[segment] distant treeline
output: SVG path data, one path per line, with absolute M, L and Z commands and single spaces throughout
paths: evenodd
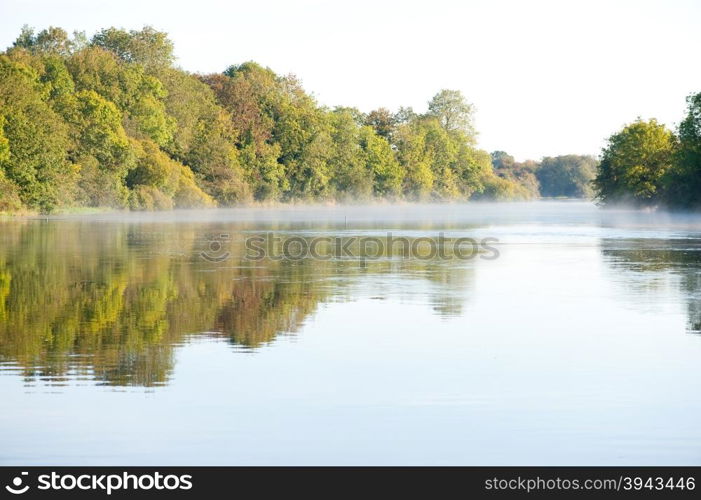
M 592 181 L 595 175 L 598 162 L 593 156 L 579 155 L 568 155 L 553 157 L 545 157 L 539 162 L 528 160 L 521 162 L 516 162 L 513 157 L 502 151 L 496 151 L 490 154 L 496 175 L 512 182 L 518 186 L 517 197 L 522 198 L 549 197 L 590 198 L 594 195 Z
M 394 113 L 382 108 L 366 114 L 354 108 L 340 107 L 331 109 L 318 105 L 294 76 L 281 76 L 253 62 L 234 65 L 221 74 L 195 75 L 174 66 L 173 46 L 166 34 L 147 27 L 139 31 L 108 28 L 89 38 L 83 33 L 69 34 L 54 27 L 37 32 L 26 26 L 12 46 L 0 55 L 0 211 L 38 210 L 46 213 L 64 207 L 108 207 L 144 210 L 180 207 L 227 206 L 255 201 L 399 199 L 420 200 L 521 199 L 537 196 L 587 196 L 594 160 L 588 157 L 568 156 L 518 164 L 502 151 L 491 155 L 477 148 L 472 107 L 457 90 L 442 90 L 431 99 L 424 114 L 405 107 Z
M 675 133 L 653 119 L 646 121 L 639 118 L 610 137 L 606 146 L 603 150 L 595 181 L 596 195 L 603 204 L 625 203 L 640 207 L 662 206 L 677 209 L 692 209 L 697 210 L 701 208 L 701 93 L 687 97 L 687 114 Z

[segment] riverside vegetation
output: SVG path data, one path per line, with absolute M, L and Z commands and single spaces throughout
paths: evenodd
M 625 203 L 640 207 L 652 207 L 663 206 L 675 209 L 691 209 L 698 210 L 701 206 L 701 93 L 687 97 L 687 114 L 675 133 L 653 119 L 646 121 L 638 119 L 610 137 L 601 155 L 601 160 L 594 183 L 597 195 L 603 204 Z
M 103 29 L 90 38 L 83 33 L 68 34 L 55 26 L 38 32 L 25 26 L 12 46 L 0 55 L 0 212 L 47 212 L 82 207 L 100 207 L 139 210 L 224 206 L 253 202 L 401 199 L 411 200 L 524 199 L 540 196 L 590 197 L 590 180 L 594 177 L 596 161 L 593 157 L 572 155 L 519 163 L 504 152 L 487 153 L 477 147 L 472 107 L 457 90 L 441 90 L 430 101 L 424 114 L 405 107 L 395 112 L 382 108 L 366 113 L 350 107 L 321 107 L 293 75 L 281 76 L 251 61 L 231 66 L 221 74 L 195 75 L 174 66 L 173 44 L 165 33 L 146 27 L 141 30 Z

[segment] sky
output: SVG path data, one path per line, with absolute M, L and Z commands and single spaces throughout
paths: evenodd
M 701 91 L 701 66 L 698 59 L 701 37 L 701 0 L 630 1 L 614 0 L 527 1 L 365 0 L 326 2 L 315 0 L 216 1 L 124 0 L 105 2 L 98 0 L 0 0 L 0 48 L 10 46 L 25 23 L 38 29 L 54 26 L 91 33 L 108 26 L 138 29 L 147 24 L 168 33 L 174 42 L 178 65 L 192 72 L 222 72 L 228 65 L 254 60 L 282 74 L 294 73 L 321 104 L 354 106 L 366 112 L 381 106 L 394 110 L 405 105 L 424 112 L 428 100 L 442 88 L 459 89 L 476 108 L 475 122 L 481 147 L 489 151 L 505 150 L 520 160 L 563 154 L 598 154 L 611 134 L 638 117 L 655 118 L 673 128 L 684 116 L 686 95 Z

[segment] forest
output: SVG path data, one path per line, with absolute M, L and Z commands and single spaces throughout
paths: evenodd
M 322 107 L 294 75 L 280 75 L 254 62 L 231 65 L 219 74 L 192 74 L 176 66 L 173 44 L 166 34 L 147 26 L 140 30 L 104 29 L 89 37 L 83 31 L 71 34 L 55 26 L 38 32 L 25 26 L 12 46 L 0 55 L 0 213 L 49 212 L 86 207 L 138 210 L 228 206 L 258 202 L 352 202 L 372 199 L 422 201 L 530 199 L 541 196 L 590 198 L 597 160 L 589 156 L 567 155 L 520 163 L 503 151 L 489 153 L 478 148 L 473 107 L 458 90 L 439 90 L 421 114 L 408 107 L 393 112 L 383 107 L 366 113 L 351 107 Z

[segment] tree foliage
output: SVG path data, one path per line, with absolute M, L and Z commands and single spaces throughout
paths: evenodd
M 651 206 L 658 203 L 662 194 L 663 180 L 672 165 L 676 142 L 674 134 L 663 125 L 654 120 L 645 121 L 638 119 L 610 137 L 606 146 L 603 150 L 595 182 L 599 199 L 604 203 L 616 203 L 623 202 L 641 206 Z
M 681 208 L 692 208 L 697 209 L 701 208 L 701 93 L 687 97 L 688 107 L 686 116 L 679 126 L 679 141 L 673 165 L 663 180 L 664 200 L 670 206 Z
M 593 156 L 573 155 L 563 155 L 565 156 L 547 157 L 543 158 L 535 173 L 540 189 L 540 194 L 545 197 L 591 198 L 593 194 L 592 182 L 596 174 L 597 161 Z
M 319 104 L 294 75 L 281 75 L 252 61 L 233 65 L 220 74 L 194 75 L 174 66 L 174 47 L 167 35 L 150 27 L 129 31 L 113 27 L 101 30 L 91 37 L 53 27 L 38 31 L 24 27 L 14 44 L 0 55 L 0 210 L 50 210 L 72 206 L 105 206 L 136 210 L 202 206 L 226 206 L 254 201 L 394 199 L 465 200 L 474 197 L 522 197 L 530 178 L 524 175 L 494 173 L 488 153 L 477 149 L 472 107 L 458 90 L 442 90 L 429 101 L 424 114 L 402 107 L 395 113 L 383 107 L 365 114 L 354 108 L 329 109 Z
M 443 89 L 430 100 L 428 107 L 428 115 L 436 118 L 445 129 L 449 131 L 461 131 L 465 133 L 467 137 L 474 138 L 475 134 L 473 123 L 473 119 L 474 107 L 466 101 L 460 91 L 454 90 Z
M 538 179 L 536 173 L 541 165 L 532 160 L 527 160 L 523 162 L 518 162 L 510 155 L 503 151 L 496 151 L 491 153 L 492 160 L 495 174 L 500 178 L 509 181 L 514 185 L 511 187 L 500 182 L 493 183 L 493 188 L 503 193 L 497 197 L 504 200 L 513 197 L 521 199 L 528 199 L 540 196 L 540 188 Z
M 127 31 L 113 27 L 99 31 L 91 40 L 91 45 L 110 51 L 126 62 L 140 64 L 149 69 L 171 66 L 174 61 L 173 45 L 166 33 L 160 32 L 148 26 L 140 30 L 133 30 Z
M 0 55 L 0 116 L 2 116 L 4 141 L 6 149 L 0 160 L 0 169 L 3 173 L 3 177 L 14 184 L 12 191 L 17 193 L 24 204 L 47 212 L 60 205 L 63 200 L 70 200 L 72 193 L 65 189 L 71 185 L 72 169 L 67 159 L 68 139 L 68 128 L 65 123 L 53 109 L 48 101 L 48 88 L 42 84 L 36 71 L 22 62 L 18 62 L 5 55 Z

